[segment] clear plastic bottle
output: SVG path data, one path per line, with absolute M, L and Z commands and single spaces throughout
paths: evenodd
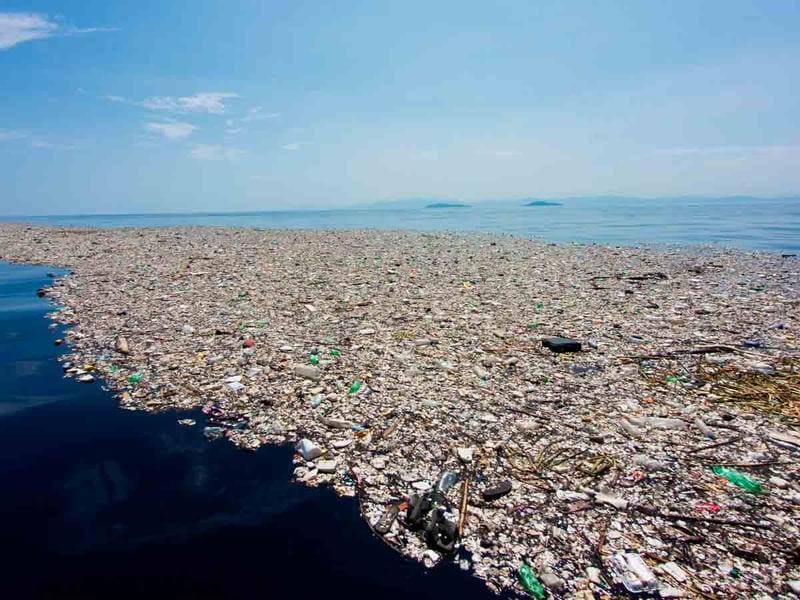
M 619 578 L 626 589 L 630 592 L 636 594 L 656 592 L 659 588 L 658 581 L 653 573 L 643 560 L 637 553 L 628 552 L 614 554 L 610 560 L 612 572 Z

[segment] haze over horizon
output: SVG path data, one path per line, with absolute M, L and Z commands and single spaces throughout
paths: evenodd
M 800 96 L 794 73 L 800 72 L 800 5 L 796 2 L 703 2 L 575 4 L 508 2 L 471 6 L 449 1 L 436 3 L 406 2 L 402 7 L 381 2 L 295 3 L 222 2 L 114 3 L 13 2 L 0 8 L 0 209 L 2 215 L 36 214 L 231 211 L 350 206 L 397 198 L 428 198 L 476 202 L 486 199 L 615 195 L 643 197 L 749 195 L 795 197 L 800 190 Z

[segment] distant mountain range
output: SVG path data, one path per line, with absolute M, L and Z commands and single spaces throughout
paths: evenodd
M 430 197 L 420 197 L 386 200 L 357 205 L 352 208 L 365 209 L 395 209 L 399 210 L 420 209 L 451 208 L 478 208 L 488 206 L 558 206 L 577 201 L 610 202 L 628 201 L 639 202 L 681 200 L 714 201 L 733 201 L 737 202 L 750 201 L 755 202 L 767 200 L 796 200 L 800 201 L 800 197 L 794 196 L 767 198 L 740 195 L 720 197 L 708 196 L 681 196 L 643 197 L 616 195 L 598 195 L 596 196 L 577 196 L 550 198 L 543 198 L 527 197 L 511 199 L 505 198 L 487 198 L 473 201 L 467 204 L 458 199 L 454 199 Z

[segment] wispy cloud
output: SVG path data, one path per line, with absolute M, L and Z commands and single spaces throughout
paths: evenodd
M 513 158 L 520 156 L 520 152 L 515 150 L 505 149 L 494 149 L 489 148 L 479 151 L 478 154 L 481 155 L 488 156 L 500 159 L 504 159 Z
M 188 137 L 196 128 L 194 125 L 183 122 L 147 122 L 144 127 L 150 132 L 161 135 L 166 138 L 174 140 Z
M 762 145 L 760 146 L 723 146 L 685 147 L 667 148 L 656 150 L 654 154 L 662 156 L 702 158 L 742 158 L 796 155 L 800 152 L 800 145 Z
M 73 150 L 78 146 L 74 143 L 69 143 L 53 142 L 46 139 L 36 137 L 32 137 L 29 141 L 31 147 L 36 149 L 55 150 Z
M 301 146 L 301 144 L 297 142 L 291 142 L 293 143 L 288 143 L 282 146 L 283 149 L 289 151 L 294 151 L 298 150 Z
M 0 50 L 8 49 L 24 42 L 60 36 L 67 36 L 99 32 L 116 31 L 116 28 L 102 28 L 98 27 L 80 28 L 65 25 L 47 15 L 39 13 L 0 12 Z
M 226 119 L 227 128 L 225 133 L 232 134 L 242 133 L 248 130 L 246 127 L 242 127 L 242 125 L 259 121 L 263 121 L 275 119 L 279 117 L 281 113 L 273 112 L 263 112 L 263 107 L 258 106 L 248 109 L 245 115 L 241 117 L 231 118 Z
M 203 92 L 188 96 L 177 97 L 169 96 L 160 96 L 148 97 L 138 104 L 150 110 L 162 110 L 176 112 L 203 112 L 213 114 L 222 114 L 226 111 L 225 100 L 238 97 L 237 94 L 229 92 Z
M 220 161 L 225 160 L 230 161 L 235 160 L 243 154 L 242 150 L 235 148 L 218 145 L 204 144 L 197 144 L 191 151 L 191 156 L 196 159 L 201 160 L 205 160 Z
M 18 131 L 10 130 L 0 129 L 0 141 L 5 141 L 26 138 L 27 134 Z
M 244 123 L 258 121 L 275 119 L 279 117 L 281 113 L 273 112 L 262 112 L 264 107 L 258 106 L 249 109 L 246 115 L 239 120 Z
M 46 16 L 34 13 L 8 13 L 2 12 L 0 16 L 0 49 L 8 49 L 20 43 L 54 36 L 58 30 L 58 24 L 49 20 Z

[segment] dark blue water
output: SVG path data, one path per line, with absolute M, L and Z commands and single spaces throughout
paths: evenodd
M 52 307 L 34 295 L 36 289 L 48 283 L 47 268 L 0 264 L 0 491 L 1 597 L 11 599 L 62 598 L 90 599 L 305 598 L 492 598 L 482 583 L 448 564 L 430 571 L 398 555 L 369 533 L 354 500 L 338 498 L 328 489 L 311 489 L 290 483 L 291 449 L 270 447 L 246 454 L 224 441 L 208 442 L 201 436 L 202 416 L 191 412 L 150 414 L 119 410 L 113 397 L 96 384 L 81 384 L 63 378 L 53 341 L 62 332 L 49 329 L 44 314 Z M 189 416 L 198 419 L 197 427 L 178 426 L 176 419 Z
M 358 228 L 436 230 L 462 230 L 507 233 L 553 241 L 628 245 L 649 244 L 713 244 L 747 249 L 792 252 L 800 250 L 800 199 L 755 199 L 751 198 L 685 199 L 592 198 L 563 200 L 561 206 L 526 207 L 518 203 L 483 203 L 465 208 L 425 209 L 395 209 L 292 211 L 245 213 L 118 215 L 95 215 L 22 218 L 34 222 L 117 227 L 126 226 L 210 225 L 273 228 Z

